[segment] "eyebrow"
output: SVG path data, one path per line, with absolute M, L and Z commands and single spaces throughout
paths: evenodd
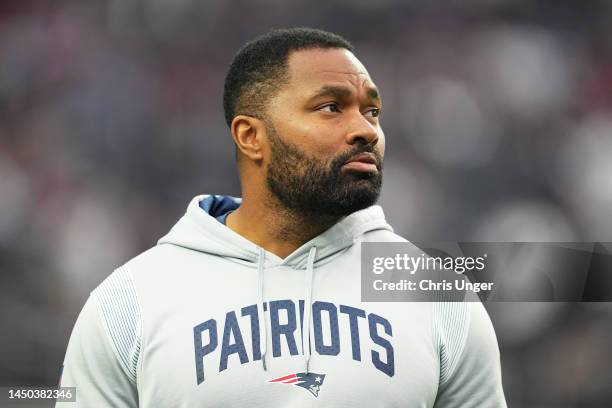
M 379 92 L 378 92 L 377 88 L 368 88 L 366 92 L 371 99 L 380 100 Z
M 340 86 L 323 86 L 316 92 L 312 95 L 310 99 L 315 99 L 321 97 L 329 96 L 334 97 L 340 99 L 346 99 L 350 97 L 353 92 L 349 88 Z M 366 90 L 367 96 L 371 99 L 376 100 L 380 100 L 379 92 L 376 88 L 370 87 Z

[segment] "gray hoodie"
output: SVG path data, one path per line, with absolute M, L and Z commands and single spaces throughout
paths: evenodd
M 208 203 L 217 197 L 237 207 L 241 200 L 216 196 L 195 196 L 185 215 L 157 245 L 116 270 L 91 293 L 74 327 L 65 357 L 61 386 L 77 386 L 77 407 L 505 407 L 497 343 L 490 320 L 481 303 L 365 303 L 360 300 L 360 242 L 407 242 L 386 223 L 381 207 L 375 206 L 351 214 L 283 259 L 248 241 L 215 219 L 218 215 Z

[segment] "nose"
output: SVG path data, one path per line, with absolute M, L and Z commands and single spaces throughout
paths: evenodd
M 346 135 L 346 142 L 350 145 L 359 143 L 364 144 L 368 144 L 375 146 L 379 140 L 380 127 L 377 125 L 371 122 L 359 112 L 355 116 Z

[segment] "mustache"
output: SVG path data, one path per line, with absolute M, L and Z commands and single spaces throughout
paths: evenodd
M 363 153 L 368 153 L 372 154 L 375 158 L 376 164 L 375 162 L 376 168 L 380 171 L 383 167 L 383 160 L 382 156 L 378 150 L 374 148 L 374 146 L 370 144 L 359 144 L 350 150 L 341 154 L 332 160 L 331 167 L 334 170 L 339 170 L 348 160 L 357 155 Z

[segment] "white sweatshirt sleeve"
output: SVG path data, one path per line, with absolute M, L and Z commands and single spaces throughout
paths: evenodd
M 77 320 L 70 338 L 66 354 L 60 383 L 62 387 L 76 387 L 76 403 L 57 403 L 55 407 L 138 407 L 138 397 L 136 376 L 140 349 L 140 328 L 138 307 L 128 273 L 124 270 L 118 270 L 100 285 L 91 295 L 85 304 Z
M 507 407 L 503 391 L 499 351 L 496 336 L 490 319 L 483 305 L 479 302 L 466 302 L 464 303 L 441 303 L 434 306 L 437 322 L 435 330 L 440 358 L 440 381 L 435 408 L 453 408 L 457 407 L 466 408 L 503 408 Z

